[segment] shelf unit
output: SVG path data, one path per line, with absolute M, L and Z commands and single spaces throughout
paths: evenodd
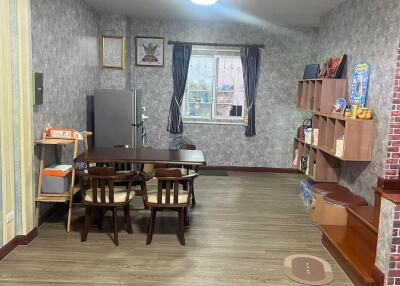
M 69 202 L 68 216 L 67 221 L 67 232 L 69 232 L 71 223 L 72 207 L 73 196 L 80 191 L 80 187 L 77 185 L 75 185 L 75 164 L 74 160 L 78 154 L 79 140 L 77 136 L 73 139 L 66 139 L 47 137 L 44 132 L 42 140 L 35 141 L 35 145 L 36 144 L 41 146 L 41 153 L 39 169 L 39 175 L 37 189 L 36 200 L 36 222 L 37 226 L 39 225 L 40 209 L 40 203 L 43 202 L 49 203 L 50 202 L 61 203 L 65 203 Z M 43 171 L 45 167 L 45 161 L 46 147 L 53 146 L 61 146 L 62 148 L 68 145 L 73 145 L 73 158 L 72 162 L 71 185 L 70 189 L 67 192 L 60 194 L 42 193 L 42 183 Z M 88 149 L 88 144 L 87 137 L 93 133 L 84 131 L 85 132 L 81 132 L 82 138 L 83 136 L 84 150 L 87 151 Z M 62 158 L 60 158 L 60 162 L 62 162 Z
M 375 125 L 374 120 L 369 120 L 353 119 L 337 114 L 332 113 L 332 109 L 337 98 L 346 98 L 347 88 L 347 79 L 316 79 L 314 80 L 303 80 L 298 82 L 297 108 L 306 111 L 311 112 L 313 135 L 315 129 L 318 129 L 318 138 L 312 138 L 311 145 L 298 138 L 294 138 L 293 153 L 293 162 L 296 155 L 296 149 L 298 158 L 296 166 L 300 169 L 300 160 L 301 156 L 308 156 L 307 176 L 316 182 L 336 182 L 339 180 L 340 162 L 343 161 L 367 162 L 372 160 L 373 148 L 373 137 Z M 337 153 L 338 147 L 337 145 L 338 139 L 343 139 L 342 152 Z
M 332 108 L 335 103 L 337 98 L 346 98 L 347 88 L 347 79 L 315 79 L 313 80 L 302 80 L 298 82 L 297 108 L 309 111 L 319 112 L 324 114 L 328 114 L 332 112 Z

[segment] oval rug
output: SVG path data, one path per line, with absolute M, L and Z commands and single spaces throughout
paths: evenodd
M 307 285 L 325 285 L 330 283 L 333 281 L 333 277 L 332 270 L 330 264 L 326 261 L 318 257 L 302 254 L 297 255 L 292 255 L 285 258 L 284 263 L 284 271 L 287 276 L 291 279 L 299 283 Z

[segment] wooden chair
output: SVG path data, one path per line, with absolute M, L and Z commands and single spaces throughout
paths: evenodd
M 163 210 L 172 210 L 178 212 L 178 238 L 181 245 L 185 245 L 184 230 L 184 222 L 185 210 L 189 206 L 193 188 L 194 177 L 195 178 L 197 174 L 193 173 L 188 175 L 182 175 L 181 170 L 179 169 L 155 169 L 155 175 L 158 181 L 158 188 L 157 193 L 146 193 L 146 204 L 151 210 L 151 214 L 148 229 L 147 239 L 146 243 L 147 245 L 151 243 L 154 231 L 157 212 Z M 187 183 L 189 187 L 188 191 L 180 190 L 180 184 L 184 182 Z
M 87 240 L 87 236 L 91 225 L 92 215 L 96 213 L 99 214 L 99 222 L 98 227 L 101 228 L 102 220 L 105 210 L 112 210 L 113 214 L 114 232 L 114 242 L 118 247 L 117 212 L 118 207 L 124 209 L 124 216 L 127 233 L 133 233 L 130 214 L 129 211 L 129 204 L 135 194 L 131 189 L 133 177 L 137 174 L 135 172 L 120 174 L 116 174 L 114 168 L 100 167 L 90 167 L 87 174 L 80 174 L 83 176 L 87 176 L 90 184 L 90 189 L 83 188 L 83 203 L 86 208 L 85 217 L 85 226 L 82 234 L 81 241 L 83 242 Z M 115 184 L 119 182 L 127 182 L 127 186 L 118 187 Z
M 187 175 L 194 172 L 198 174 L 199 172 L 199 166 L 185 165 L 181 166 Z M 196 150 L 196 146 L 191 144 L 181 144 L 179 147 L 180 150 Z M 193 185 L 192 196 L 192 206 L 195 206 L 196 204 L 196 200 L 194 191 L 194 187 Z M 189 190 L 188 189 L 187 183 L 183 183 L 183 187 L 185 190 Z

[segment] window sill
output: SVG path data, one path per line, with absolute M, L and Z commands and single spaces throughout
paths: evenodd
M 243 126 L 243 124 L 244 126 L 243 119 L 239 120 L 215 120 L 199 119 L 183 119 L 183 124 L 198 124 L 217 125 L 230 125 Z

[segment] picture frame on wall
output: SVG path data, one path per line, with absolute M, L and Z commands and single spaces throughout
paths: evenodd
M 136 66 L 159 67 L 164 67 L 164 38 L 160 37 L 145 37 L 139 36 L 135 38 L 135 56 Z
M 100 64 L 102 68 L 125 69 L 125 36 L 101 36 Z

